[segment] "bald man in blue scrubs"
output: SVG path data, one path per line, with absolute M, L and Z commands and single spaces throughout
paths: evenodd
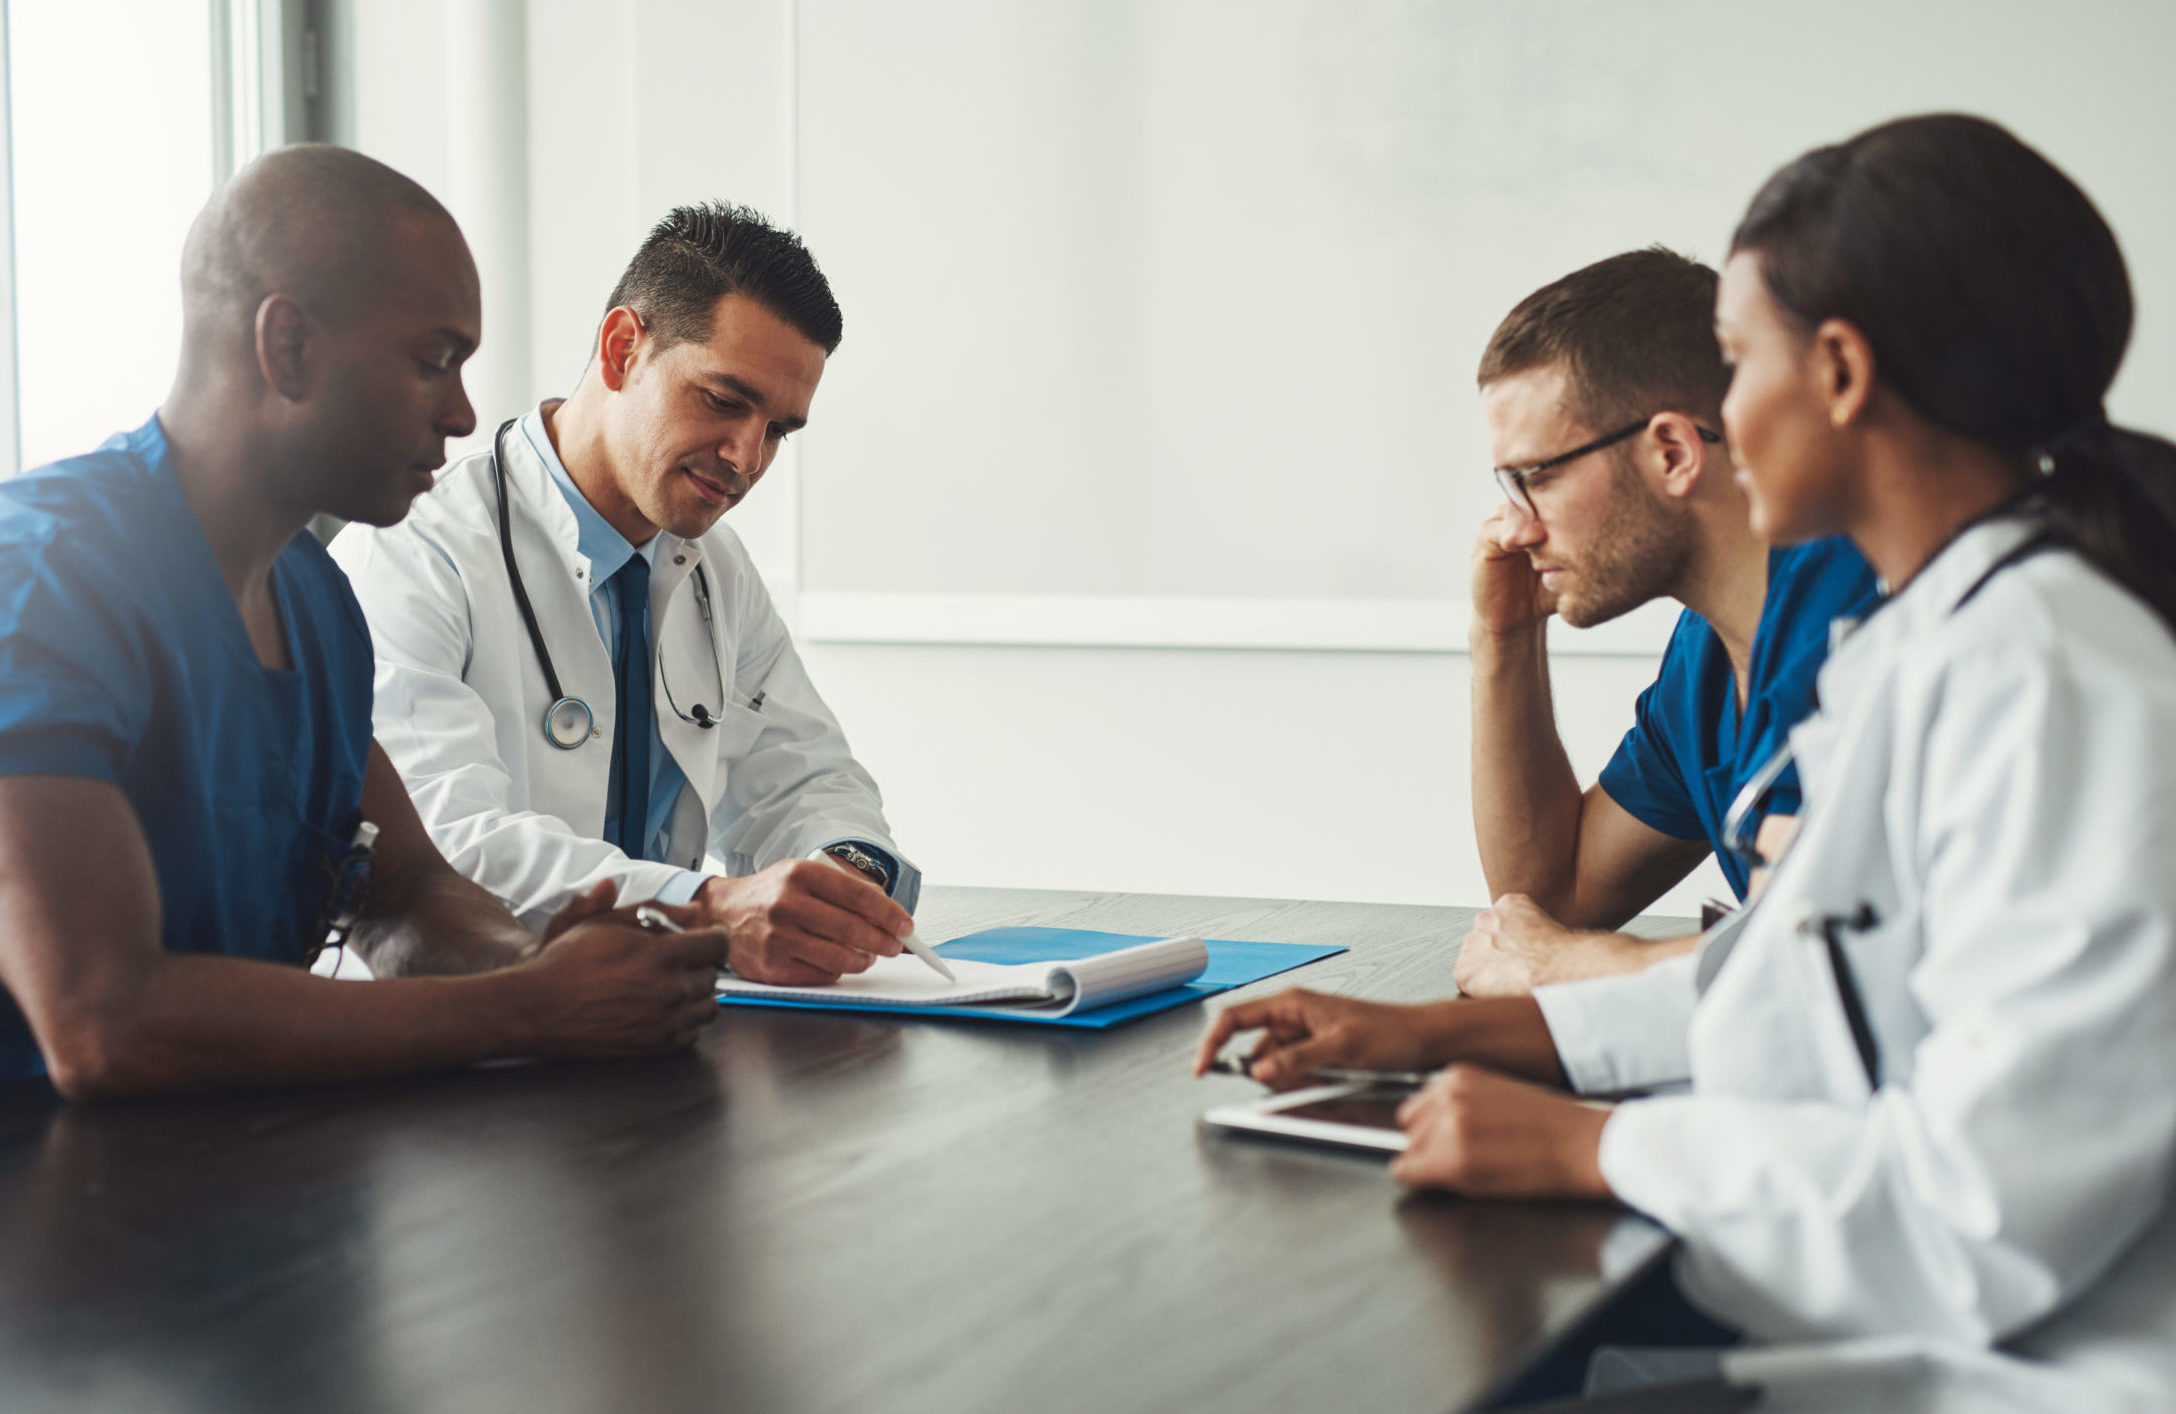
M 0 483 L 0 1079 L 45 1074 L 71 1099 L 348 1080 L 514 1055 L 631 1055 L 686 1046 L 712 1014 L 722 932 L 661 936 L 610 910 L 603 895 L 577 900 L 537 938 L 438 856 L 371 731 L 372 654 L 366 625 L 344 577 L 305 527 L 315 513 L 391 525 L 430 484 L 447 440 L 474 430 L 459 370 L 480 337 L 477 275 L 456 224 L 422 188 L 371 159 L 337 148 L 303 145 L 262 158 L 212 197 L 184 248 L 184 349 L 175 385 L 155 417 L 94 451 Z M 345 935 L 384 980 L 362 984 L 315 977 L 306 966 L 328 939 Z

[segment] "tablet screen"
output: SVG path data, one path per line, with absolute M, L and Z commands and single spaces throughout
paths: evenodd
M 1372 1088 L 1352 1094 L 1323 1099 L 1277 1111 L 1286 1117 L 1385 1130 L 1397 1130 L 1396 1109 L 1414 1091 L 1405 1087 L 1390 1086 Z

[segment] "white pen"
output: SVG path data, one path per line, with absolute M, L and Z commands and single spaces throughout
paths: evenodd
M 915 935 L 911 934 L 901 940 L 902 947 L 925 962 L 948 981 L 956 982 L 957 978 L 941 957 Z M 646 904 L 636 909 L 635 918 L 638 925 L 652 931 L 672 933 L 681 933 L 686 931 L 658 908 Z
M 903 948 L 920 958 L 948 981 L 956 982 L 957 978 L 941 957 L 927 944 L 921 941 L 917 935 L 911 933 L 900 940 Z

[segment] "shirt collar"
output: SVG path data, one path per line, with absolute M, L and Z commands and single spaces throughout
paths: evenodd
M 1901 588 L 1888 597 L 1899 619 L 1907 620 L 1914 629 L 1949 618 L 1961 601 L 1998 562 L 2025 541 L 2037 527 L 2037 522 L 2021 515 L 1994 516 L 1967 526 L 1945 545 Z
M 115 439 L 135 452 L 154 467 L 165 467 L 170 451 L 170 445 L 160 417 L 156 411 L 144 424 L 132 432 L 120 435 Z
M 600 588 L 632 558 L 639 553 L 653 568 L 663 532 L 655 534 L 638 550 L 598 512 L 568 473 L 545 427 L 542 404 L 521 418 L 520 429 L 575 516 L 578 532 L 577 551 L 589 561 L 594 584 Z
M 2034 532 L 2034 522 L 2006 515 L 1969 526 L 1939 551 L 1902 589 L 1884 598 L 1877 610 L 1858 622 L 1833 648 L 1818 674 L 1817 700 L 1824 712 L 1847 701 L 1903 645 L 1926 633 L 1939 631 L 1979 579 Z

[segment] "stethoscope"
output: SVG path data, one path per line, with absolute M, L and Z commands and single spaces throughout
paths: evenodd
M 493 441 L 493 461 L 501 545 L 511 588 L 552 699 L 542 718 L 543 735 L 552 745 L 563 750 L 574 750 L 594 735 L 594 713 L 585 701 L 564 692 L 519 570 L 511 540 L 509 503 L 503 453 L 504 439 L 517 420 L 510 419 L 499 427 Z M 726 694 L 716 635 L 712 597 L 706 570 L 700 560 L 695 569 L 697 602 L 713 654 L 714 675 L 722 707 Z M 662 654 L 659 658 L 659 673 L 669 708 L 682 720 L 705 730 L 716 727 L 718 720 L 701 702 L 694 704 L 691 711 L 681 709 L 674 698 Z
M 1854 1047 L 1870 1089 L 1879 1090 L 1883 1073 L 1881 1053 L 1858 980 L 1844 948 L 1845 935 L 1870 933 L 1882 921 L 1870 903 L 1863 901 L 1849 913 L 1812 913 L 1798 921 L 1796 932 L 1823 945 Z M 1788 736 L 1737 793 L 1725 815 L 1719 844 L 1753 868 L 1774 866 L 1756 846 L 1757 808 L 1796 759 L 1795 747 Z M 2042 553 L 2066 547 L 2063 539 L 2043 526 L 2035 530 L 1986 568 L 1948 609 L 1950 616 L 1958 612 L 2002 573 Z M 1703 947 L 1696 973 L 1696 985 L 1703 993 L 1733 949 L 1753 905 L 1747 905 L 1709 923 L 1704 917 L 1703 934 L 1713 945 Z M 1968 529 L 2015 509 L 2016 497 L 1955 530 L 1927 561 L 1937 558 Z M 1893 591 L 1873 610 L 1877 613 L 1896 599 Z
M 1754 813 L 1786 771 L 1795 764 L 1795 748 L 1788 736 L 1747 780 L 1727 809 L 1720 834 L 1721 847 L 1739 858 L 1749 868 L 1767 867 L 1776 862 L 1764 858 L 1755 841 L 1760 818 Z M 2036 529 L 1987 567 L 1953 603 L 1947 613 L 1954 615 L 1981 593 L 1998 575 L 2040 554 L 2063 547 L 2064 543 L 2054 532 L 2044 527 Z M 1997 517 L 2012 513 L 2021 498 L 2012 498 L 1954 530 L 1927 562 L 1937 558 L 1968 530 Z M 1870 619 L 1895 599 L 1894 592 L 1885 597 L 1866 618 Z M 1864 620 L 1851 626 L 1851 633 L 1864 626 Z

